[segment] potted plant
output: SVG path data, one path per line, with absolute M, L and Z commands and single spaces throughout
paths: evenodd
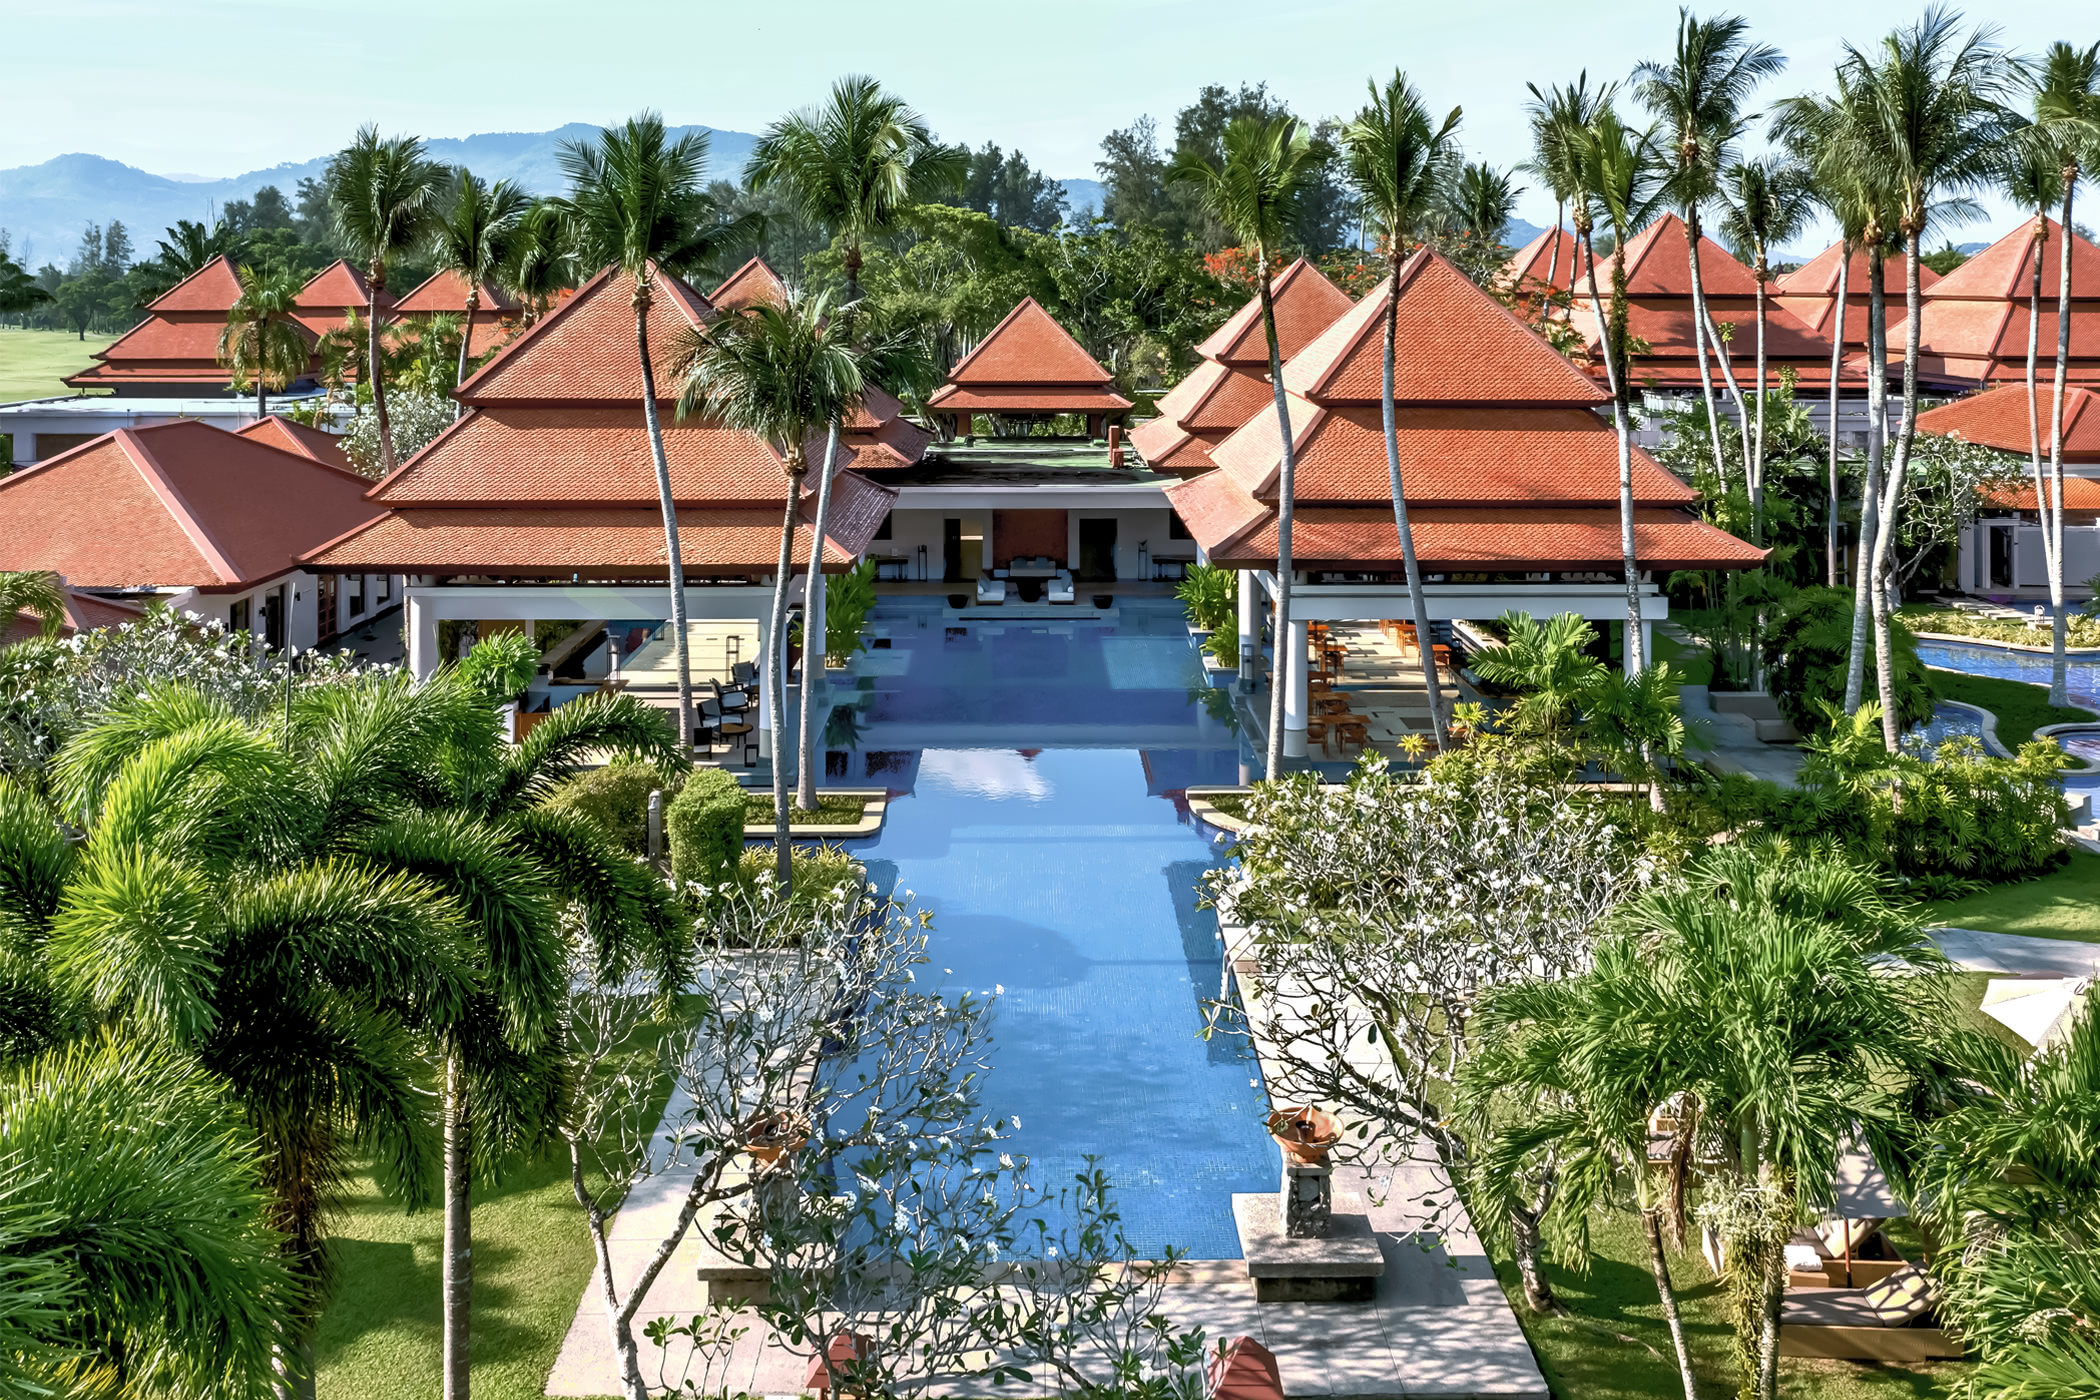
M 771 1167 L 808 1142 L 809 1128 L 808 1120 L 800 1115 L 782 1110 L 756 1114 L 745 1122 L 743 1132 L 743 1149 L 760 1168 Z
M 1323 1164 L 1331 1150 L 1340 1140 L 1341 1130 L 1338 1120 L 1326 1111 L 1307 1106 L 1293 1106 L 1276 1109 L 1267 1118 L 1267 1129 L 1290 1161 L 1303 1165 L 1317 1166 Z

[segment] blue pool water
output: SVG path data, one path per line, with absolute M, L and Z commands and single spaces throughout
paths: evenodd
M 955 629 L 934 609 L 886 601 L 874 620 L 887 645 L 864 654 L 841 704 L 855 713 L 826 757 L 831 783 L 881 781 L 897 791 L 880 838 L 855 845 L 876 881 L 910 890 L 934 918 L 929 953 L 948 986 L 998 997 L 986 1108 L 1020 1120 L 1011 1149 L 1030 1158 L 1036 1183 L 1056 1190 L 1095 1155 L 1110 1178 L 1132 1243 L 1147 1256 L 1173 1245 L 1196 1258 L 1238 1258 L 1230 1195 L 1275 1188 L 1276 1154 L 1262 1127 L 1267 1102 L 1252 1055 L 1233 1037 L 1202 1040 L 1204 998 L 1217 996 L 1222 951 L 1213 915 L 1197 908 L 1199 878 L 1218 858 L 1206 835 L 1186 818 L 1182 787 L 1237 781 L 1240 739 L 1204 702 L 1201 665 L 1172 606 L 1124 605 L 1115 624 L 1001 622 Z
M 1920 640 L 1917 653 L 1926 664 L 1972 674 L 2022 681 L 2045 686 L 2050 682 L 2051 658 L 2045 653 L 2016 651 L 1985 645 Z M 2067 662 L 2067 692 L 2070 703 L 2100 711 L 2100 658 L 2072 656 Z M 1951 733 L 1978 733 L 1981 724 L 1965 712 L 1942 706 L 1927 730 L 1933 743 Z M 2090 764 L 2100 764 L 2100 730 L 2062 735 L 2057 742 L 2072 755 Z M 2064 775 L 2063 784 L 2073 796 L 2090 791 L 2100 798 L 2100 774 L 2072 773 Z

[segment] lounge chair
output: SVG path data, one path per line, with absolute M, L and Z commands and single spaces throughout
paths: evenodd
M 1049 582 L 1047 590 L 1047 602 L 1054 604 L 1075 604 L 1076 595 L 1073 577 L 1068 570 L 1059 570 Z
M 1873 1218 L 1849 1219 L 1832 1218 L 1797 1231 L 1786 1246 L 1790 1288 L 1845 1288 L 1870 1286 L 1907 1266 L 1881 1235 L 1882 1220 Z
M 987 575 L 980 575 L 976 587 L 976 602 L 980 605 L 998 605 L 1005 603 L 1008 585 L 1005 580 L 993 578 Z
M 1941 1328 L 1935 1310 L 1935 1290 L 1930 1276 L 1908 1264 L 1877 1283 L 1859 1288 L 1796 1291 L 1789 1294 L 1782 1305 L 1778 1353 L 1783 1356 L 1905 1363 L 1961 1356 L 1964 1348 Z

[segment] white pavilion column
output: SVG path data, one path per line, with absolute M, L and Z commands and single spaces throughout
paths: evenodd
M 412 676 L 418 680 L 427 679 L 434 674 L 440 663 L 438 652 L 438 620 L 433 602 L 412 589 L 406 601 L 407 622 L 408 664 Z
M 1258 651 L 1260 632 L 1261 592 L 1256 573 L 1250 570 L 1239 570 L 1238 574 L 1237 625 L 1239 652 L 1238 678 L 1250 688 L 1259 673 L 1259 656 Z
M 1286 757 L 1304 757 L 1307 753 L 1308 679 L 1308 623 L 1300 619 L 1292 619 L 1289 625 L 1284 670 L 1284 719 L 1283 752 Z

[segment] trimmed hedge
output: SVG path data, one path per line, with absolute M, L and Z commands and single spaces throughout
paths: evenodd
M 677 792 L 677 777 L 668 778 L 654 766 L 632 759 L 621 759 L 605 767 L 581 773 L 560 783 L 547 800 L 547 805 L 573 811 L 600 825 L 625 851 L 638 856 L 647 854 L 647 804 L 650 791 L 664 789 L 668 796 Z
M 720 769 L 696 768 L 667 808 L 665 822 L 674 880 L 681 884 L 692 882 L 718 884 L 734 870 L 742 853 L 745 818 L 745 797 L 734 776 Z

